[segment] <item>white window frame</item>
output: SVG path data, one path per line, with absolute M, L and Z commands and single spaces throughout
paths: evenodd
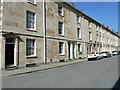
M 26 56 L 28 57 L 32 57 L 36 56 L 36 40 L 34 39 L 26 39 Z M 34 54 L 32 55 L 27 55 L 27 51 L 28 53 L 27 49 L 28 47 L 27 48 L 28 43 L 27 45 L 27 40 L 34 40 Z
M 58 21 L 58 31 L 59 35 L 64 36 L 64 23 L 60 21 Z M 62 23 L 62 28 L 59 27 L 59 24 Z M 62 34 L 59 33 L 61 28 L 62 32 Z
M 91 23 L 92 22 L 88 21 L 88 26 L 91 30 Z
M 77 28 L 77 35 L 78 39 L 81 39 L 81 29 L 79 28 Z
M 77 15 L 77 23 L 80 24 L 81 22 L 81 17 Z
M 96 30 L 98 31 L 99 30 L 99 26 L 97 24 L 96 26 Z
M 36 0 L 27 0 L 27 2 L 32 4 L 36 4 Z
M 97 35 L 97 42 L 99 42 L 99 35 L 97 33 L 96 37 Z
M 36 16 L 35 12 L 34 12 L 27 10 L 26 11 L 26 29 L 29 31 L 36 31 Z M 27 24 L 28 22 L 27 18 L 28 14 L 27 16 L 28 12 L 31 13 L 35 14 L 34 15 L 34 22 L 33 20 L 34 24 L 34 28 L 28 28 Z
M 63 42 L 59 42 L 59 55 L 65 55 L 65 43 Z M 62 50 L 61 51 L 64 51 L 60 53 L 60 51 L 61 47 L 60 49 L 60 43 L 64 44 L 63 45 L 62 49 L 64 49 Z
M 89 38 L 91 42 L 92 40 L 92 32 L 89 32 Z
M 58 7 L 58 15 L 60 16 L 64 16 L 63 9 L 63 7 L 59 6 Z M 59 13 L 60 11 L 61 13 L 62 14 Z M 60 10 L 60 8 L 61 8 L 61 9 Z

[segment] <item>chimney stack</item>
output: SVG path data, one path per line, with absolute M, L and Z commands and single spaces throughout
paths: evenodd
M 104 24 L 101 25 L 106 26 Z
M 105 27 L 109 29 L 109 26 L 107 26 Z
M 70 3 L 71 6 L 75 7 L 74 3 Z
M 118 32 L 115 33 L 118 34 Z

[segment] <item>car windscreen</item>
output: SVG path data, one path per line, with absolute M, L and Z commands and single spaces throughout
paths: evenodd
M 108 52 L 101 52 L 101 54 L 106 53 Z

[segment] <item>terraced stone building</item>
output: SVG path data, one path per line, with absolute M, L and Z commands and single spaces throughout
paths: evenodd
M 65 2 L 37 2 L 34 0 L 28 0 L 28 2 L 5 2 L 1 1 L 0 4 L 0 58 L 0 69 L 3 70 L 13 67 L 14 68 L 21 68 L 26 67 L 32 65 L 38 65 L 45 64 L 51 62 L 56 62 L 82 58 L 87 57 L 88 52 L 99 51 L 97 52 L 106 51 L 120 50 L 120 37 L 117 33 L 113 32 L 110 28 L 103 25 L 95 20 L 74 7 L 74 3 L 70 4 Z

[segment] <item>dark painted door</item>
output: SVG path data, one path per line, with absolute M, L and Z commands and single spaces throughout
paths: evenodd
M 14 44 L 6 44 L 5 51 L 5 65 L 9 65 L 14 64 Z
M 68 57 L 70 60 L 70 43 L 68 43 Z
M 73 59 L 75 59 L 75 45 L 73 43 Z

